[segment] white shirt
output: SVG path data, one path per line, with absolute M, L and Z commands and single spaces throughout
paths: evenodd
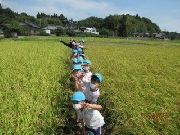
M 104 118 L 98 110 L 90 108 L 84 108 L 82 112 L 83 119 L 85 123 L 86 126 L 91 129 L 95 129 L 95 130 L 104 125 L 105 124 L 104 119 Z
M 76 108 L 76 106 L 79 106 L 79 104 L 73 104 L 73 108 L 75 109 L 77 116 L 78 121 L 80 119 L 82 119 L 82 111 L 81 110 Z M 81 105 L 80 104 L 80 106 L 81 106 Z
M 85 96 L 86 96 L 86 100 L 91 101 L 89 102 L 97 103 L 97 101 L 100 95 L 100 92 L 98 88 L 96 91 L 91 91 L 90 88 L 90 83 L 88 83 L 84 92 Z
M 92 72 L 88 71 L 90 72 L 85 73 L 87 72 L 84 72 L 84 78 L 83 76 L 82 80 L 85 86 L 89 85 L 87 84 L 91 82 L 91 80 Z

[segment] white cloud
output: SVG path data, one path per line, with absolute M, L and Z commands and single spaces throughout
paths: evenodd
M 62 14 L 69 18 L 74 18 L 72 19 L 77 20 L 84 19 L 91 16 L 101 17 L 103 18 L 109 15 L 110 14 L 135 14 L 135 12 L 128 10 L 123 10 L 116 7 L 114 7 L 109 3 L 105 2 L 101 2 L 82 0 L 77 0 L 79 1 L 71 0 L 37 0 L 36 3 L 37 4 L 32 6 L 30 5 L 23 5 L 20 3 L 15 2 L 11 1 L 6 1 L 4 4 L 5 6 L 10 8 L 16 12 L 20 13 L 22 12 L 26 12 L 27 14 L 37 16 L 35 15 L 39 12 L 43 12 L 47 14 L 54 14 L 54 13 L 58 14 Z

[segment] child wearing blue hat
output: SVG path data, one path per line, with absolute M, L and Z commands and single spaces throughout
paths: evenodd
M 91 61 L 89 59 L 85 59 L 87 60 L 84 60 L 82 67 L 84 72 L 84 76 L 82 80 L 86 87 L 88 87 L 88 83 L 92 82 L 91 81 L 92 72 L 90 70 L 91 65 Z
M 97 73 L 95 75 L 94 73 L 91 77 L 91 81 L 86 87 L 85 91 L 84 91 L 86 98 L 86 102 L 89 103 L 97 103 L 97 101 L 100 95 L 100 91 L 99 87 L 102 82 L 102 78 L 101 74 Z
M 73 49 L 72 52 L 71 57 L 70 55 L 70 60 L 73 60 L 75 57 L 77 59 L 79 57 L 78 54 L 78 50 L 77 49 Z
M 82 57 L 80 57 L 77 59 L 78 63 L 79 64 L 81 64 L 79 65 L 83 64 L 84 60 Z
M 82 66 L 78 64 L 74 64 L 76 65 L 73 65 L 73 69 L 72 76 L 74 78 L 74 82 L 75 88 L 76 90 L 80 90 L 80 91 L 84 92 L 84 91 L 86 88 L 83 82 L 82 83 L 83 74 L 82 70 Z
M 80 103 L 84 101 L 85 101 L 85 97 L 84 93 L 80 91 L 75 91 L 77 92 L 74 92 L 71 101 L 72 99 L 73 104 L 73 108 L 75 109 L 77 116 L 77 123 L 81 125 L 79 126 L 82 126 L 82 121 L 83 123 L 82 118 L 82 113 L 80 107 L 81 109 L 81 104 Z
M 80 42 L 79 40 L 79 49 L 80 47 L 83 51 L 84 48 L 83 43 L 84 43 L 84 39 L 83 38 Z
M 75 58 L 73 60 L 72 58 L 73 64 L 73 65 L 78 64 L 78 60 L 79 59 Z
M 98 135 L 102 135 L 103 133 L 103 125 L 105 124 L 104 119 L 104 118 L 101 114 L 98 109 L 100 109 L 103 107 L 100 105 L 96 104 L 92 104 L 86 103 L 84 102 L 85 98 L 84 93 L 80 92 L 75 92 L 72 97 L 73 107 L 76 111 L 77 113 L 78 111 L 78 116 L 81 123 L 83 127 L 83 133 L 84 133 L 88 132 L 89 134 Z M 84 123 L 85 125 L 85 131 L 87 132 L 84 132 Z
M 81 49 L 83 48 L 78 48 L 78 53 L 79 55 L 84 54 L 83 50 Z
M 83 60 L 87 59 L 85 58 L 85 54 L 79 54 L 79 57 L 83 58 Z

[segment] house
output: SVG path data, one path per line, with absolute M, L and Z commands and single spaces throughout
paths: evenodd
M 163 39 L 165 38 L 165 33 L 153 33 L 153 37 Z
M 40 33 L 40 27 L 33 23 L 29 21 L 21 21 L 19 24 L 19 25 L 24 27 L 25 33 L 28 35 L 39 35 Z
M 56 29 L 60 28 L 65 29 L 60 25 L 49 25 L 46 27 L 42 29 L 45 30 L 46 33 L 50 34 L 54 34 Z
M 96 28 L 92 27 L 94 28 L 87 28 L 83 31 L 86 32 L 97 34 L 99 35 L 99 32 L 96 31 Z
M 98 34 L 99 36 L 99 31 L 98 33 L 95 27 L 91 28 L 85 27 L 81 27 L 77 30 L 74 31 L 77 33 L 91 33 Z

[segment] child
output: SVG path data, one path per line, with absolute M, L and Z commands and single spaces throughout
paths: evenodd
M 77 122 L 79 125 L 79 122 L 82 126 L 82 113 L 80 109 L 78 109 L 82 107 L 81 106 L 79 103 L 85 101 L 85 96 L 81 91 L 78 91 L 74 92 L 74 93 L 72 97 L 73 104 L 73 108 L 75 109 L 77 116 Z
M 60 42 L 67 46 L 67 47 L 72 48 L 73 48 L 73 47 L 75 44 L 75 40 L 72 39 L 69 43 L 67 43 L 64 41 L 60 39 Z
M 103 127 L 104 123 L 105 125 L 104 118 L 101 114 L 97 109 L 101 109 L 102 107 L 102 106 L 97 104 L 93 104 L 85 103 L 84 101 L 85 97 L 83 96 L 84 94 L 82 92 L 78 91 L 79 92 L 75 92 L 72 97 L 73 104 L 73 108 L 79 113 L 79 117 L 81 121 L 81 123 L 84 127 L 83 121 L 85 124 L 85 129 L 89 134 L 90 132 L 93 133 L 95 135 L 102 135 Z
M 79 57 L 77 60 L 78 64 L 81 64 L 79 65 L 83 64 L 84 60 L 82 57 Z
M 82 67 L 81 65 L 76 64 L 74 65 L 73 66 L 73 71 L 72 75 L 74 79 L 75 84 L 74 82 L 75 88 L 76 90 L 80 90 L 80 91 L 84 92 L 84 91 L 86 88 L 82 81 L 83 76 Z
M 78 58 L 79 57 L 78 54 L 78 50 L 74 49 L 73 48 L 72 53 L 70 57 L 70 61 L 71 60 L 75 58 Z
M 97 73 L 91 76 L 91 81 L 86 87 L 86 88 L 84 92 L 86 97 L 86 102 L 89 103 L 97 103 L 97 101 L 100 95 L 100 92 L 99 87 L 102 82 L 102 78 L 101 74 Z
M 85 57 L 85 54 L 81 54 L 78 56 L 83 58 L 83 60 L 87 59 Z
M 79 46 L 77 46 L 83 50 L 84 48 L 83 44 L 82 43 L 84 42 L 80 41 L 79 42 Z
M 91 61 L 87 59 L 85 60 L 84 60 L 82 68 L 83 68 L 84 72 L 84 76 L 82 80 L 85 86 L 87 86 L 91 81 L 92 72 L 90 70 L 91 65 Z
M 78 53 L 79 55 L 84 54 L 83 50 L 80 48 L 78 48 Z
M 78 64 L 78 60 L 79 59 L 75 58 L 73 60 L 72 58 L 73 64 L 73 65 Z

